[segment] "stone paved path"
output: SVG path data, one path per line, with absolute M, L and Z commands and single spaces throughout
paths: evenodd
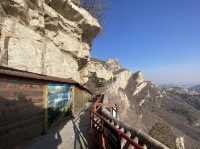
M 60 125 L 58 128 L 48 134 L 49 135 L 42 136 L 36 139 L 31 143 L 24 148 L 27 149 L 85 149 L 89 148 L 93 149 L 95 140 L 94 139 L 92 130 L 90 128 L 89 110 L 88 110 L 90 105 L 87 105 L 87 109 L 86 107 L 83 112 L 79 115 L 77 119 L 73 119 L 67 120 L 61 124 Z

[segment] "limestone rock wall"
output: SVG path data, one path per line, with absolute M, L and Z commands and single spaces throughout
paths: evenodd
M 104 104 L 109 105 L 113 105 L 115 104 L 119 106 L 119 119 L 124 122 L 131 127 L 144 131 L 149 134 L 156 139 L 161 142 L 173 149 L 176 145 L 179 148 L 183 148 L 184 146 L 183 140 L 179 139 L 180 138 L 176 139 L 176 134 L 177 132 L 175 127 L 166 121 L 169 121 L 167 114 L 166 116 L 165 108 L 168 110 L 170 106 L 168 102 L 169 98 L 161 89 L 160 87 L 156 85 L 149 81 L 145 81 L 143 75 L 140 71 L 133 73 L 121 67 L 118 61 L 112 59 L 107 61 L 108 62 L 95 59 L 93 59 L 86 65 L 81 69 L 82 73 L 82 77 L 86 86 L 96 94 L 103 93 L 104 95 Z M 159 128 L 157 130 L 157 124 L 161 124 Z M 171 132 L 164 128 L 170 128 Z M 173 103 L 174 106 L 177 106 L 177 103 Z M 171 113 L 169 117 L 174 116 Z M 152 129 L 155 133 L 151 133 Z M 175 100 L 172 98 L 173 102 Z M 153 129 L 156 128 L 156 130 Z
M 116 72 L 120 70 L 121 69 L 121 65 L 119 64 L 118 60 L 114 59 L 109 59 L 106 63 L 108 66 L 110 71 L 111 69 L 112 72 Z
M 120 117 L 126 117 L 129 107 L 130 109 L 130 104 L 128 98 L 128 97 L 125 92 L 125 90 L 128 84 L 130 78 L 132 74 L 131 72 L 127 70 L 123 70 L 118 73 L 115 73 L 114 78 L 115 78 L 113 82 L 107 87 L 104 93 L 105 98 L 104 101 L 105 104 L 116 104 L 120 106 L 119 108 L 120 110 Z
M 41 74 L 65 78 L 71 78 L 82 83 L 79 70 L 80 70 L 79 62 L 83 60 L 88 62 L 90 55 L 90 51 L 92 39 L 97 35 L 100 30 L 100 26 L 97 20 L 90 15 L 87 11 L 80 7 L 71 0 L 20 0 L 2 0 L 0 3 L 0 65 Z
M 95 93 L 97 94 L 102 93 L 104 94 L 104 103 L 107 104 L 115 104 L 120 105 L 121 113 L 121 115 L 125 116 L 127 111 L 130 106 L 127 95 L 126 96 L 125 90 L 129 82 L 130 77 L 133 76 L 131 72 L 127 70 L 122 68 L 119 63 L 119 62 L 113 59 L 106 61 L 108 62 L 95 59 L 92 59 L 82 70 L 82 78 L 86 78 L 84 80 L 84 84 L 91 90 Z
M 90 80 L 93 74 L 93 77 L 96 77 L 96 81 L 100 80 L 104 80 L 104 82 L 106 82 L 113 79 L 113 75 L 114 76 L 112 71 L 108 69 L 108 65 L 103 61 L 98 60 L 94 59 L 91 59 L 87 64 L 86 66 L 81 69 L 81 77 L 83 82 L 81 83 L 86 84 L 89 80 L 90 82 Z

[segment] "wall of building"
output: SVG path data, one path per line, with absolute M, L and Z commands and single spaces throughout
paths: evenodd
M 0 147 L 3 148 L 11 148 L 11 147 L 21 143 L 28 140 L 40 135 L 44 132 L 44 118 L 45 114 L 44 105 L 44 98 L 43 94 L 44 84 L 36 81 L 19 79 L 0 76 L 0 81 Z
M 79 115 L 80 113 L 84 108 L 86 104 L 87 103 L 92 100 L 92 95 L 87 92 L 84 91 L 84 90 L 77 87 L 74 87 L 73 92 L 73 111 L 72 109 L 73 114 L 75 117 Z
M 0 148 L 12 148 L 13 146 L 22 145 L 28 141 L 44 133 L 51 128 L 65 116 L 69 113 L 76 115 L 83 109 L 85 105 L 91 98 L 91 96 L 89 92 L 81 87 L 80 88 L 74 84 L 64 82 L 60 82 L 33 79 L 29 78 L 23 78 L 19 77 L 0 74 Z

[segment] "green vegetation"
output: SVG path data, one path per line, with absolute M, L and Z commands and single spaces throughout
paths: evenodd
M 171 149 L 176 149 L 176 145 L 175 143 L 176 137 L 172 130 L 167 124 L 163 123 L 156 123 L 152 128 L 149 133 L 152 137 L 158 140 L 169 147 Z

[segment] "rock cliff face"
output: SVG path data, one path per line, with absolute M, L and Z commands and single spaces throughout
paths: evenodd
M 133 73 L 127 70 L 122 68 L 116 60 L 110 60 L 106 62 L 97 60 L 93 60 L 85 67 L 86 71 L 85 76 L 87 79 L 85 85 L 92 90 L 98 94 L 99 92 L 104 94 L 105 98 L 104 99 L 104 104 L 115 104 L 119 105 L 119 112 L 120 120 L 124 122 L 131 127 L 133 127 L 144 131 L 149 134 L 156 139 L 160 141 L 172 149 L 176 149 L 183 148 L 191 149 L 198 148 L 199 144 L 200 132 L 199 126 L 200 120 L 200 113 L 199 106 L 200 99 L 199 95 L 184 94 L 165 89 L 163 89 L 149 81 L 145 81 L 144 77 L 140 71 Z
M 126 117 L 126 113 L 130 106 L 127 95 L 125 94 L 125 90 L 128 84 L 130 78 L 132 74 L 131 72 L 121 67 L 117 60 L 111 59 L 107 61 L 107 62 L 95 59 L 92 59 L 83 70 L 86 72 L 81 74 L 85 74 L 85 85 L 96 94 L 103 93 L 104 95 L 104 103 L 109 104 L 115 104 L 120 105 L 121 112 L 122 117 Z
M 0 3 L 0 65 L 27 71 L 54 76 L 65 78 L 72 78 L 78 82 L 82 82 L 79 70 L 88 60 L 90 56 L 90 51 L 92 39 L 94 38 L 100 30 L 100 26 L 97 20 L 90 15 L 87 11 L 79 7 L 79 1 L 75 0 L 24 0 L 1 0 Z
M 172 149 L 176 146 L 183 148 L 185 142 L 185 148 L 190 149 L 198 148 L 200 140 L 200 107 L 200 94 L 190 95 L 164 90 L 150 82 L 145 80 L 141 72 L 132 73 L 121 67 L 117 61 L 112 59 L 106 62 L 94 59 L 90 59 L 90 50 L 92 41 L 97 35 L 101 28 L 97 20 L 90 15 L 87 11 L 80 7 L 80 0 L 0 0 L 0 65 L 36 73 L 65 78 L 71 78 L 80 83 L 86 86 L 95 93 L 103 93 L 105 97 L 104 103 L 116 104 L 120 106 L 120 119 L 135 128 L 141 129 L 158 137 L 157 133 L 161 134 L 161 140 Z M 184 139 L 176 139 L 175 132 L 180 138 L 184 135 Z M 166 139 L 162 140 L 165 136 L 169 137 Z
M 105 82 L 111 80 L 113 78 L 113 74 L 112 71 L 108 70 L 108 65 L 104 62 L 99 60 L 93 59 L 91 59 L 84 68 L 81 69 L 81 73 L 83 80 L 83 84 L 84 84 L 91 80 L 88 78 L 92 77 L 92 76 L 97 78 L 98 80 L 95 81 L 101 80 Z M 97 84 L 95 85 L 98 85 L 98 81 Z

